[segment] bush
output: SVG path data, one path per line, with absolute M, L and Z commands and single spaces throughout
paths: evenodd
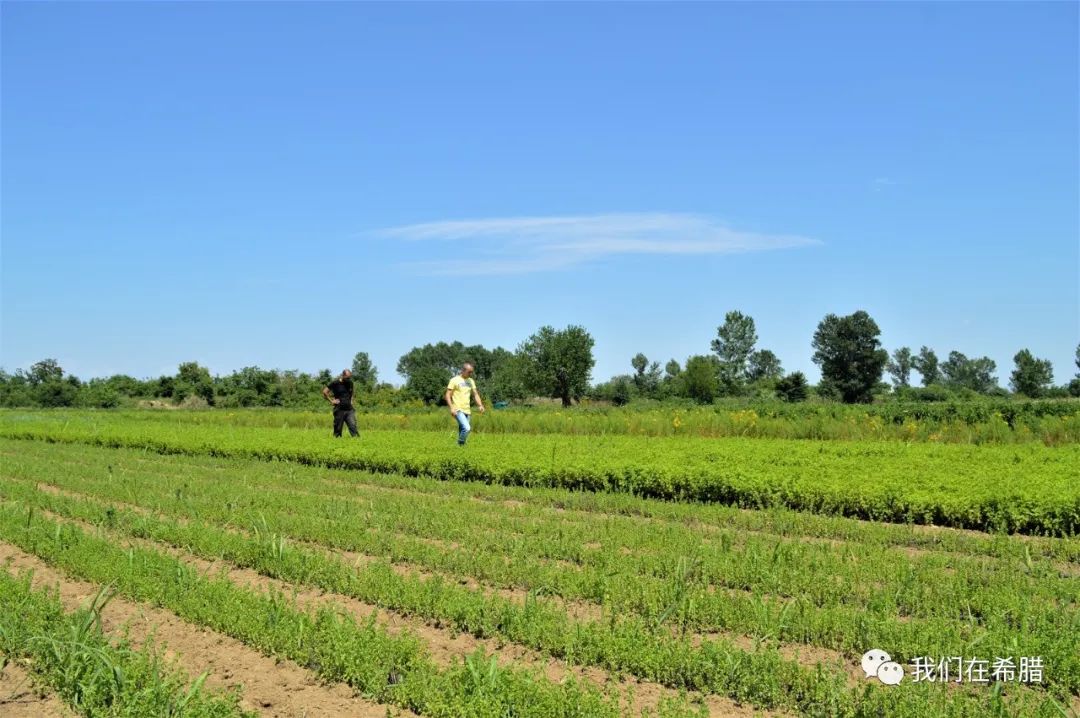
M 717 397 L 719 390 L 719 364 L 715 357 L 707 356 L 693 356 L 688 359 L 684 371 L 677 377 L 681 387 L 681 394 L 702 404 L 712 403 Z
M 925 387 L 902 387 L 897 389 L 894 395 L 897 400 L 907 402 L 940 402 L 952 400 L 957 397 L 957 393 L 952 391 L 945 387 L 938 384 L 933 384 Z
M 624 406 L 630 403 L 636 396 L 636 389 L 632 377 L 621 375 L 613 378 L 608 382 L 595 386 L 590 393 L 591 398 L 601 401 L 607 401 L 616 406 Z
M 37 404 L 46 408 L 70 407 L 75 404 L 78 393 L 78 385 L 69 379 L 58 380 L 52 379 L 41 383 L 34 388 Z
M 796 371 L 782 378 L 776 382 L 776 395 L 784 401 L 793 403 L 805 401 L 808 394 L 808 385 L 804 373 Z

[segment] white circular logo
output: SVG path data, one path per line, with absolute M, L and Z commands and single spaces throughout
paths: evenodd
M 886 661 L 878 667 L 877 677 L 883 684 L 890 685 L 896 685 L 900 684 L 904 676 L 904 669 L 900 664 L 892 661 Z
M 863 654 L 861 661 L 861 666 L 867 679 L 876 676 L 879 668 L 883 663 L 891 661 L 891 656 L 887 653 L 879 649 L 872 649 Z

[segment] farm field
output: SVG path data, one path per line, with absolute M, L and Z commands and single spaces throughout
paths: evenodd
M 5 412 L 0 423 L 0 437 L 148 449 L 164 453 L 256 458 L 446 479 L 625 493 L 646 497 L 730 504 L 746 508 L 782 507 L 882 521 L 1061 536 L 1080 534 L 1080 442 L 1050 448 L 1038 443 L 979 445 L 884 441 L 817 441 L 752 438 L 647 437 L 622 435 L 476 434 L 465 453 L 446 439 L 446 432 L 367 430 L 361 442 L 335 441 L 324 428 L 271 427 L 204 421 L 205 414 L 159 414 L 146 419 L 96 412 Z
M 473 427 L 478 434 L 630 435 L 635 436 L 732 437 L 832 440 L 892 440 L 910 442 L 989 444 L 1037 442 L 1052 445 L 1080 442 L 1080 400 L 985 400 L 977 401 L 929 403 L 895 401 L 876 405 L 757 403 L 712 406 L 578 407 L 568 411 L 552 406 L 516 407 L 496 410 L 483 416 Z M 183 410 L 178 418 L 173 411 L 113 410 L 109 413 L 128 422 L 172 423 L 273 428 L 324 429 L 326 421 L 325 410 L 316 411 L 289 409 L 233 409 Z M 393 410 L 361 409 L 360 422 L 366 429 L 434 431 L 445 431 L 446 412 L 428 407 Z
M 325 427 L 265 424 L 263 413 L 199 413 L 3 412 L 0 426 L 0 649 L 16 669 L 37 675 L 47 706 L 61 701 L 88 715 L 752 716 L 1060 716 L 1080 713 L 1080 446 L 1033 441 L 981 445 L 876 440 L 814 441 L 773 438 L 477 433 L 460 452 L 447 431 L 364 431 L 360 441 L 332 441 Z M 859 657 L 875 647 L 905 666 L 920 657 L 1041 657 L 1040 681 L 882 683 L 864 678 Z

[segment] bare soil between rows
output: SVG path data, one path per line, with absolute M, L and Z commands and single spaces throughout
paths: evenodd
M 857 665 L 840 651 L 813 645 L 778 642 L 773 641 L 781 656 L 809 668 L 822 664 L 845 668 L 850 686 L 859 685 L 864 681 Z M 521 588 L 495 588 L 469 577 L 429 571 L 411 564 L 395 563 L 391 568 L 399 575 L 427 580 L 435 578 L 452 581 L 469 589 L 481 592 L 487 596 L 493 595 L 514 603 L 524 604 L 530 592 Z M 565 599 L 557 596 L 545 596 L 542 600 L 553 603 L 577 621 L 594 621 L 604 618 L 604 607 L 598 604 L 580 600 Z M 329 547 L 313 542 L 297 541 L 297 543 L 341 559 L 352 565 L 361 566 L 384 559 L 378 556 Z M 743 650 L 751 651 L 757 648 L 752 637 L 728 631 L 711 631 L 689 635 L 698 646 L 705 640 L 727 640 Z M 38 483 L 37 489 L 82 500 L 86 499 L 123 506 L 141 515 L 158 516 L 156 512 L 125 502 L 106 502 L 96 497 L 63 489 L 48 484 Z M 221 527 L 228 532 L 246 535 L 241 529 Z M 180 517 L 164 516 L 183 525 L 188 521 Z M 724 592 L 739 593 L 751 593 L 722 588 Z
M 73 718 L 76 714 L 50 689 L 35 682 L 35 677 L 18 661 L 11 661 L 0 672 L 0 714 L 6 718 Z
M 620 695 L 625 715 L 636 715 L 645 710 L 655 710 L 663 700 L 679 699 L 683 692 L 652 682 L 630 677 L 618 677 L 601 668 L 575 665 L 501 639 L 482 639 L 375 606 L 350 597 L 301 586 L 265 576 L 253 570 L 238 567 L 224 561 L 209 561 L 163 543 L 105 532 L 99 527 L 42 510 L 41 514 L 58 522 L 72 524 L 90 532 L 107 533 L 123 545 L 141 547 L 167 554 L 209 575 L 223 575 L 234 584 L 259 592 L 291 596 L 302 611 L 325 606 L 344 611 L 360 623 L 372 616 L 393 635 L 409 634 L 421 639 L 434 663 L 442 668 L 459 663 L 478 649 L 498 656 L 500 663 L 534 670 L 552 682 L 559 683 L 571 678 Z M 737 703 L 723 696 L 691 694 L 707 707 L 709 716 L 716 718 L 747 718 L 751 716 L 786 716 L 781 711 L 765 711 Z M 372 714 L 384 718 L 386 707 L 379 707 L 382 713 Z
M 102 626 L 108 635 L 115 638 L 125 634 L 137 648 L 148 642 L 159 647 L 166 658 L 174 659 L 193 678 L 205 671 L 210 671 L 205 686 L 220 691 L 239 690 L 241 707 L 269 718 L 294 718 L 322 716 L 329 718 L 386 718 L 387 707 L 357 697 L 353 689 L 343 684 L 323 684 L 314 674 L 287 660 L 268 657 L 234 639 L 187 622 L 168 611 L 114 596 L 102 612 Z M 34 571 L 32 584 L 36 587 L 58 587 L 61 602 L 68 612 L 89 605 L 100 589 L 98 585 L 68 577 L 38 558 L 0 540 L 0 562 L 13 572 L 29 568 Z

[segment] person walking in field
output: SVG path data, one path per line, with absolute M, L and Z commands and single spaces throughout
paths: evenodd
M 471 399 L 475 397 L 479 412 L 484 414 L 485 408 L 475 382 L 471 377 L 475 370 L 471 363 L 465 363 L 460 373 L 452 378 L 447 387 L 444 397 L 451 415 L 455 418 L 459 426 L 458 445 L 464 446 L 471 430 L 470 416 L 471 410 Z
M 357 437 L 358 435 L 355 411 L 352 403 L 354 391 L 354 386 L 349 369 L 344 369 L 340 376 L 323 389 L 322 394 L 333 406 L 333 437 L 341 437 L 343 424 L 347 425 L 351 437 Z

